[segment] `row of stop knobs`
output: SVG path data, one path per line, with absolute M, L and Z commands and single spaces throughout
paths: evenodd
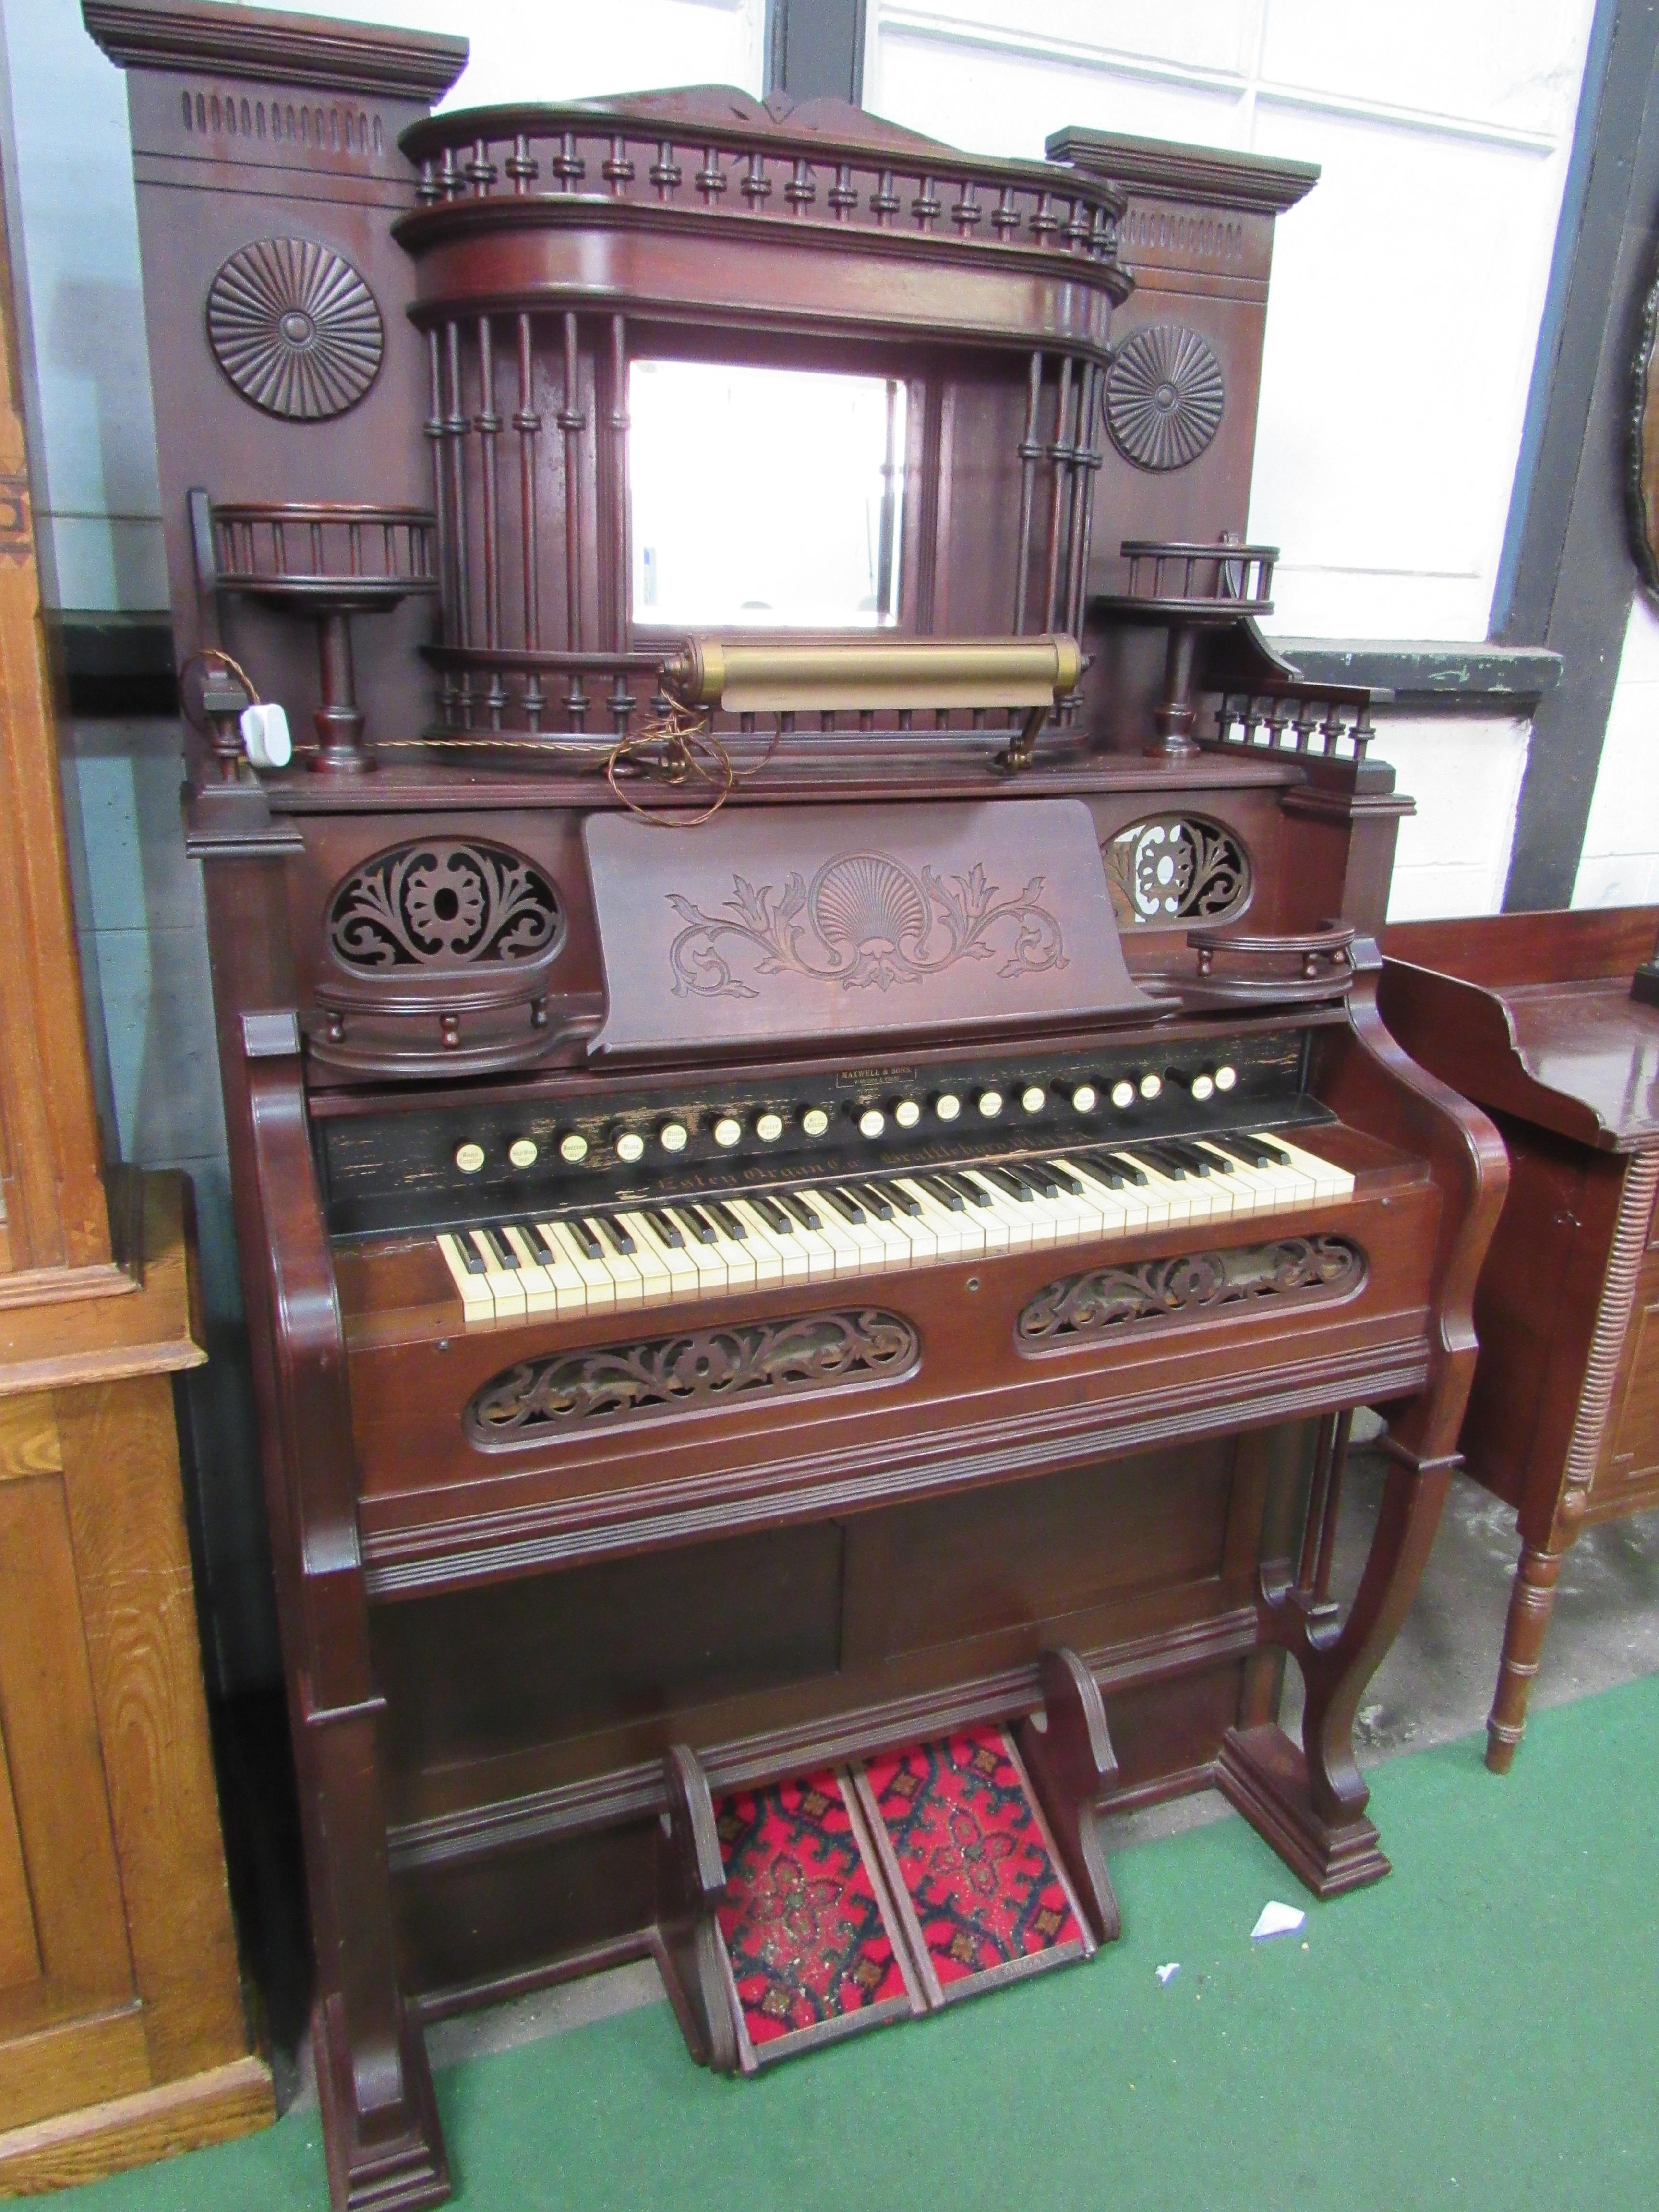
M 1054 1092 L 1079 1115 L 1091 1115 L 1105 1103 L 1121 1111 L 1159 1097 L 1168 1082 L 1183 1088 L 1199 1103 L 1234 1089 L 1236 1068 L 1226 1063 L 1191 1073 L 1177 1070 L 1116 1079 L 1103 1095 L 1096 1085 L 1083 1079 Z M 868 1105 L 853 1109 L 860 1134 L 871 1141 L 883 1137 L 890 1122 L 904 1132 L 918 1127 L 929 1110 L 937 1122 L 948 1125 L 975 1116 L 989 1122 L 1001 1118 L 1010 1103 L 1000 1090 L 987 1086 L 969 1098 L 946 1089 L 927 1103 L 904 1096 L 885 1106 Z M 785 1115 L 774 1109 L 757 1113 L 748 1127 L 736 1114 L 721 1113 L 709 1124 L 709 1134 L 721 1149 L 734 1150 L 749 1133 L 763 1145 L 778 1142 L 788 1127 Z M 672 1155 L 684 1151 L 692 1133 L 686 1121 L 672 1117 L 656 1126 L 656 1145 Z M 626 1165 L 644 1158 L 648 1139 L 637 1129 L 623 1128 L 611 1140 L 615 1157 Z M 586 1160 L 592 1148 L 586 1135 L 568 1130 L 556 1139 L 557 1155 L 570 1165 Z M 1033 1081 L 1013 1095 L 1018 1109 L 1031 1117 L 1042 1113 L 1051 1099 L 1049 1088 Z M 799 1128 L 810 1139 L 828 1133 L 832 1114 L 823 1106 L 809 1106 L 799 1114 Z M 520 1170 L 536 1164 L 541 1149 L 534 1139 L 520 1137 L 507 1148 L 510 1164 Z M 475 1173 L 485 1164 L 486 1154 L 477 1143 L 465 1143 L 456 1150 L 456 1165 L 465 1173 Z

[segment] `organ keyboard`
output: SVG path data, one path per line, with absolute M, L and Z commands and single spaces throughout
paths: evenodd
M 501 1218 L 438 1233 L 436 1241 L 470 1323 L 548 1312 L 563 1315 L 714 1297 L 767 1284 L 864 1277 L 1047 1245 L 1104 1243 L 1164 1228 L 1263 1216 L 1333 1203 L 1352 1193 L 1352 1173 L 1279 1134 L 1246 1131 L 1139 1146 L 1074 1147 L 1066 1156 L 1010 1152 L 913 1173 L 882 1169 L 865 1178 L 759 1188 L 730 1186 L 656 1203 Z
M 1092 1941 L 1116 1933 L 1098 1814 L 1214 1783 L 1322 1895 L 1386 1872 L 1350 1737 L 1358 1699 L 1408 1605 L 1449 1474 L 1472 1358 L 1468 1299 L 1502 1194 L 1502 1153 L 1484 1122 L 1400 1054 L 1375 1012 L 1376 951 L 1401 812 L 1361 690 L 1311 687 L 1262 638 L 1274 551 L 1243 544 L 1273 222 L 1313 181 L 1306 167 L 1071 133 L 1042 164 L 965 155 L 828 101 L 800 118 L 728 88 L 428 116 L 462 43 L 188 0 L 83 0 L 94 33 L 129 70 L 173 606 L 190 720 L 189 849 L 203 860 L 232 1182 L 310 1877 L 322 2127 L 338 2212 L 434 2205 L 449 2185 L 422 2031 L 426 2018 L 629 1957 L 654 1957 L 699 2061 L 744 2063 L 722 1934 L 721 1798 L 989 1723 L 1012 1729 Z M 1350 1416 L 1385 1408 L 1389 1467 L 1367 1568 L 1345 1611 L 1330 1567 Z M 282 769 L 243 747 L 249 683 L 317 739 Z M 666 611 L 726 591 L 734 636 L 689 638 Z M 1304 1678 L 1299 1743 L 1276 1725 L 1285 1657 Z M 845 435 L 845 491 L 791 473 Z M 728 417 L 766 450 L 720 473 L 711 459 Z M 1125 221 L 1155 279 L 1139 295 L 1117 249 Z

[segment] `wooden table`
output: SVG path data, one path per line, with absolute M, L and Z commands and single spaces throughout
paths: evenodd
M 1388 930 L 1380 1006 L 1389 1027 L 1410 1054 L 1494 1116 L 1511 1155 L 1510 1192 L 1476 1293 L 1479 1366 L 1460 1440 L 1468 1474 L 1516 1508 L 1522 1547 L 1488 1731 L 1487 1767 L 1507 1772 L 1521 1735 L 1564 1555 L 1583 1527 L 1659 1504 L 1659 1010 L 1631 996 L 1632 972 L 1654 951 L 1659 907 L 1516 915 L 1397 926 Z

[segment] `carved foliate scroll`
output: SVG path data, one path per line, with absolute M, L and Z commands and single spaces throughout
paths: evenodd
M 1222 1307 L 1283 1299 L 1328 1299 L 1348 1296 L 1362 1285 L 1367 1271 L 1364 1254 L 1347 1239 L 1322 1236 L 1096 1269 L 1050 1284 L 1027 1303 L 1016 1322 L 1019 1346 L 1037 1348 L 1070 1339 L 1097 1338 L 1128 1328 Z
M 486 1449 L 639 1416 L 661 1415 L 717 1402 L 904 1377 L 915 1370 L 920 1340 L 911 1322 L 889 1311 L 866 1309 L 691 1332 L 521 1363 L 493 1380 L 475 1395 L 464 1418 L 470 1441 Z

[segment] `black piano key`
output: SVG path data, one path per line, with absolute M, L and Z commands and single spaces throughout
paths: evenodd
M 780 1193 L 775 1195 L 775 1204 L 801 1226 L 815 1233 L 822 1230 L 822 1219 L 812 1206 L 799 1193 Z
M 726 1229 L 713 1201 L 696 1206 L 687 1205 L 684 1210 L 702 1241 L 709 1244 L 717 1243 L 723 1234 L 731 1241 L 742 1241 L 747 1236 L 743 1225 L 734 1220 L 730 1230 Z
M 617 1251 L 625 1255 L 632 1255 L 636 1250 L 635 1240 L 623 1223 L 612 1216 L 594 1216 L 594 1219 L 604 1230 L 614 1243 Z
M 845 1190 L 823 1188 L 819 1192 L 820 1198 L 850 1224 L 862 1224 L 866 1218 L 864 1206 L 852 1195 Z
M 1251 1139 L 1230 1136 L 1226 1139 L 1209 1139 L 1205 1140 L 1206 1148 L 1218 1154 L 1228 1165 L 1260 1169 L 1275 1164 L 1270 1155 L 1264 1152 Z
M 507 1271 L 518 1272 L 520 1266 L 518 1255 L 500 1229 L 486 1226 L 480 1228 L 477 1233 L 484 1243 L 491 1258 L 498 1267 Z
M 764 1225 L 775 1233 L 790 1234 L 793 1225 L 787 1213 L 771 1198 L 759 1194 L 750 1194 L 748 1202 L 758 1214 Z
M 1141 1146 L 1142 1153 L 1159 1173 L 1169 1178 L 1178 1181 L 1186 1179 L 1194 1172 L 1186 1161 L 1166 1146 L 1160 1144 L 1147 1144 Z
M 981 1208 L 990 1208 L 994 1203 L 989 1192 L 969 1176 L 958 1172 L 941 1173 L 939 1179 L 958 1189 L 968 1203 Z
M 868 1184 L 853 1185 L 854 1193 L 878 1219 L 890 1220 L 894 1216 L 894 1207 L 879 1186 Z
M 1085 1194 L 1085 1186 L 1081 1181 L 1054 1162 L 1044 1163 L 1050 1174 L 1055 1177 L 1060 1191 L 1074 1197 Z
M 1220 1164 L 1200 1146 L 1188 1140 L 1168 1140 L 1165 1147 L 1171 1155 L 1183 1161 L 1191 1172 L 1200 1176 L 1207 1176 L 1218 1171 Z
M 1036 1196 L 1035 1191 L 1007 1167 L 985 1165 L 976 1171 L 1002 1194 L 1021 1203 L 1029 1202 Z
M 1291 1165 L 1291 1160 L 1290 1153 L 1265 1135 L 1255 1134 L 1250 1140 L 1267 1155 L 1267 1164 L 1277 1165 Z
M 602 1261 L 605 1256 L 605 1249 L 587 1223 L 580 1218 L 573 1216 L 566 1219 L 563 1224 L 577 1243 L 585 1257 L 594 1261 Z
M 1111 1189 L 1119 1189 L 1124 1187 L 1127 1178 L 1123 1165 L 1109 1158 L 1103 1158 L 1091 1154 L 1085 1157 L 1083 1169 L 1090 1179 Z
M 895 1206 L 910 1218 L 920 1218 L 925 1210 L 920 1200 L 895 1182 L 884 1187 L 890 1193 Z
M 665 1246 L 671 1249 L 684 1249 L 684 1235 L 665 1210 L 651 1209 L 645 1212 L 644 1218 Z
M 532 1223 L 522 1225 L 521 1233 L 529 1243 L 537 1263 L 549 1268 L 557 1264 L 558 1255 L 546 1234 L 538 1224 Z
M 1121 1170 L 1130 1183 L 1137 1187 L 1144 1188 L 1148 1185 L 1149 1178 L 1146 1172 L 1135 1159 L 1120 1152 L 1111 1154 L 1109 1158 Z
M 482 1275 L 489 1273 L 486 1261 L 477 1249 L 470 1234 L 464 1230 L 455 1233 L 454 1242 L 460 1254 L 465 1268 L 471 1274 Z
M 729 1240 L 740 1243 L 746 1242 L 749 1233 L 746 1224 L 728 1205 L 711 1200 L 700 1209 Z
M 951 1212 L 965 1212 L 966 1201 L 960 1189 L 940 1175 L 923 1175 L 915 1178 L 920 1187 Z
M 1041 1195 L 1048 1198 L 1059 1196 L 1062 1187 L 1060 1174 L 1049 1162 L 1027 1159 L 1020 1164 L 1023 1170 Z

